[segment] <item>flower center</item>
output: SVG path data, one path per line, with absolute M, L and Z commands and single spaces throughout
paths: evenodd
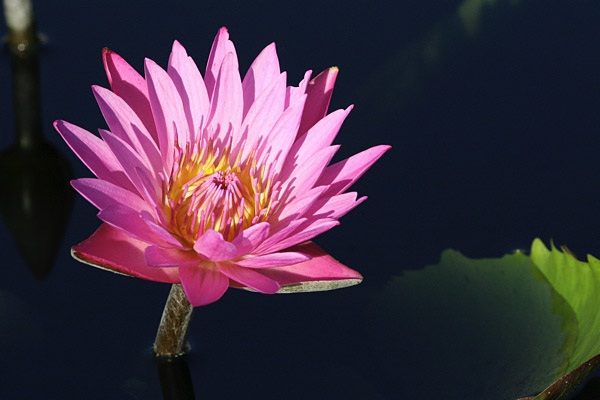
M 245 162 L 240 162 L 240 157 L 231 157 L 231 147 L 220 148 L 205 142 L 203 146 L 188 147 L 184 150 L 179 149 L 171 176 L 163 183 L 163 193 L 164 215 L 170 231 L 191 247 L 199 236 L 209 229 L 220 232 L 226 240 L 232 241 L 242 229 L 266 220 L 272 207 L 277 205 L 278 185 L 272 185 L 272 174 L 263 166 L 257 167 L 253 154 Z
M 246 213 L 245 206 L 246 201 L 252 199 L 247 189 L 234 172 L 227 170 L 225 171 L 217 171 L 210 175 L 206 175 L 199 179 L 195 188 L 184 202 L 188 212 L 198 210 L 199 214 L 197 219 L 201 227 L 218 231 L 225 230 L 221 233 L 228 237 L 228 231 L 237 227 L 241 221 L 243 222 Z
M 222 190 L 225 191 L 229 190 L 230 191 L 234 190 L 233 185 L 239 183 L 239 179 L 237 179 L 236 175 L 232 173 L 229 170 L 224 172 L 222 171 L 218 171 L 212 175 L 212 183 Z

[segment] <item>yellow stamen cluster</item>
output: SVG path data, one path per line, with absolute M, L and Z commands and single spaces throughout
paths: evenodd
M 245 160 L 241 161 L 241 151 L 237 153 L 236 157 L 232 157 L 231 146 L 214 146 L 212 141 L 206 141 L 192 149 L 189 145 L 184 149 L 179 149 L 173 169 L 163 188 L 163 203 L 166 219 L 172 233 L 191 246 L 208 228 L 222 233 L 225 239 L 231 241 L 243 230 L 259 222 L 266 221 L 272 209 L 277 204 L 278 185 L 273 185 L 273 173 L 263 164 L 258 166 L 254 151 Z

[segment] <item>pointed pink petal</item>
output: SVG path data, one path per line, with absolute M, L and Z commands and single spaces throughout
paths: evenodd
M 229 39 L 229 35 L 226 28 L 222 26 L 219 30 L 213 42 L 207 64 L 205 75 L 205 82 L 208 95 L 212 99 L 214 90 L 221 66 L 227 53 L 233 53 L 235 57 L 233 61 L 236 69 L 238 68 L 237 63 L 237 57 L 233 43 Z
M 226 291 L 229 285 L 229 279 L 217 270 L 213 263 L 207 262 L 203 262 L 200 266 L 186 267 L 179 268 L 179 273 L 181 277 L 182 286 L 187 298 L 194 307 L 206 305 L 214 302 L 220 299 Z
M 127 189 L 133 189 L 133 186 L 123 172 L 121 166 L 107 144 L 98 137 L 87 131 L 77 126 L 61 120 L 54 121 L 54 127 L 61 135 L 67 144 L 88 168 L 90 171 L 100 179 L 105 180 Z
M 104 117 L 112 133 L 131 146 L 144 162 L 155 171 L 162 171 L 161 157 L 156 144 L 136 114 L 124 100 L 109 90 L 98 86 L 92 86 L 93 92 Z
M 194 249 L 203 259 L 211 261 L 223 261 L 231 259 L 237 255 L 237 249 L 235 245 L 224 240 L 222 234 L 213 230 L 207 230 L 204 234 L 200 236 L 194 245 Z
M 72 180 L 71 184 L 83 197 L 100 210 L 115 204 L 121 204 L 137 210 L 150 210 L 146 202 L 136 194 L 130 191 L 103 180 L 91 178 L 79 178 L 81 179 Z
M 144 78 L 122 58 L 117 54 L 106 48 L 103 51 L 103 58 L 105 70 L 112 90 L 128 104 L 138 116 L 155 142 L 157 144 L 157 135 L 149 100 L 148 92 L 146 82 Z
M 238 257 L 249 254 L 264 240 L 268 237 L 270 230 L 270 224 L 266 222 L 262 222 L 245 229 L 239 233 L 237 237 L 231 242 L 238 250 L 238 251 L 235 257 Z
M 337 67 L 332 67 L 322 72 L 309 83 L 306 92 L 308 96 L 306 103 L 305 109 L 299 131 L 299 135 L 303 134 L 309 129 L 318 121 L 326 115 L 329 105 L 338 71 L 339 71 Z
M 143 191 L 142 197 L 146 200 L 147 204 L 155 209 L 159 204 L 160 199 L 158 194 L 161 193 L 160 184 L 157 180 L 151 180 L 148 175 L 143 169 L 139 167 L 135 167 L 135 172 L 141 184 L 141 188 Z
M 252 63 L 245 76 L 242 84 L 244 100 L 244 110 L 243 115 L 245 116 L 253 102 L 261 95 L 266 88 L 270 86 L 272 81 L 280 75 L 280 70 L 279 61 L 277 56 L 275 43 L 272 43 L 265 47 Z
M 319 178 L 340 146 L 336 145 L 322 149 L 316 153 L 309 159 L 294 169 L 282 186 L 282 192 L 287 196 L 289 202 L 303 192 L 316 186 L 325 186 L 320 182 Z
M 221 27 L 218 31 L 213 41 L 207 63 L 205 74 L 205 80 L 208 87 L 213 88 L 221 66 L 222 60 L 226 53 L 226 43 L 229 39 L 229 34 L 226 27 Z M 209 90 L 209 97 L 212 91 Z
M 173 158 L 173 147 L 176 141 L 183 148 L 188 141 L 189 132 L 181 98 L 173 82 L 167 73 L 152 60 L 146 58 L 145 63 L 145 73 L 148 84 L 148 88 L 151 107 L 157 130 L 160 151 L 163 158 L 163 162 L 166 168 L 170 168 Z
M 162 240 L 162 244 L 161 247 L 171 247 L 182 250 L 189 250 L 176 239 L 173 235 L 160 225 L 157 222 L 155 217 L 152 213 L 145 211 L 141 211 L 140 216 L 147 226 L 156 236 Z
M 114 272 L 154 281 L 170 283 L 179 283 L 179 275 L 177 269 L 151 267 L 146 264 L 144 252 L 148 244 L 135 239 L 119 230 L 114 228 L 107 224 L 102 224 L 98 230 L 86 240 L 72 248 L 72 254 L 74 258 L 87 264 Z
M 307 192 L 300 195 L 295 199 L 282 207 L 279 214 L 275 214 L 272 216 L 282 223 L 288 222 L 285 220 L 289 218 L 297 219 L 303 216 L 308 209 L 312 207 L 315 202 L 320 198 L 327 188 L 325 185 L 320 187 L 312 188 Z M 312 212 L 308 214 L 312 216 Z
M 345 119 L 352 109 L 353 105 L 344 110 L 336 110 L 319 121 L 314 125 L 303 135 L 295 141 L 288 154 L 286 162 L 283 168 L 283 175 L 288 172 L 295 166 L 300 165 L 310 158 L 318 151 L 331 145 Z
M 100 133 L 121 165 L 123 170 L 139 194 L 145 199 L 148 204 L 155 204 L 157 200 L 157 194 L 159 189 L 156 180 L 146 179 L 141 179 L 141 175 L 154 176 L 154 171 L 150 170 L 148 165 L 145 164 L 131 147 L 121 139 L 108 131 L 100 129 Z
M 244 150 L 242 158 L 246 158 L 256 147 L 259 139 L 267 132 L 271 130 L 284 110 L 284 99 L 286 79 L 286 74 L 282 73 L 278 78 L 273 80 L 270 85 L 253 103 L 245 116 L 239 133 L 235 132 L 236 134 L 233 141 L 234 154 L 237 154 L 239 145 L 244 141 Z
M 259 292 L 270 294 L 276 293 L 280 289 L 280 285 L 275 281 L 251 269 L 241 267 L 231 263 L 217 263 L 217 267 L 219 271 L 231 279 Z
M 299 226 L 297 230 L 284 239 L 277 242 L 270 247 L 260 250 L 264 254 L 279 251 L 311 239 L 320 234 L 340 224 L 339 221 L 325 218 L 326 219 L 314 220 L 310 220 Z
M 241 82 L 237 65 L 237 61 L 234 53 L 227 53 L 224 59 L 220 70 L 211 102 L 211 113 L 208 124 L 214 128 L 220 127 L 219 136 L 222 140 L 227 133 L 230 125 L 233 129 L 234 135 L 239 133 L 242 121 L 243 103 L 243 98 Z
M 348 188 L 366 172 L 374 162 L 378 160 L 392 146 L 384 145 L 380 145 L 373 147 L 328 167 L 325 170 L 316 183 L 318 186 L 325 185 L 331 185 L 325 196 L 331 196 L 342 192 Z
M 252 252 L 252 254 L 257 255 L 261 255 L 270 253 L 272 251 L 266 251 L 274 246 L 279 242 L 285 239 L 293 233 L 296 232 L 299 227 L 306 223 L 307 219 L 305 218 L 301 218 L 273 226 L 272 227 L 270 236 L 257 246 Z
M 354 285 L 360 283 L 363 278 L 361 274 L 347 267 L 340 263 L 315 244 L 312 242 L 306 242 L 287 249 L 301 252 L 310 255 L 313 259 L 292 266 L 261 270 L 261 273 L 277 281 L 282 287 L 281 292 L 291 292 L 308 291 L 329 290 Z M 288 287 L 285 285 L 293 285 Z
M 120 204 L 116 204 L 99 211 L 98 216 L 101 220 L 133 237 L 146 243 L 157 244 L 164 246 L 169 246 L 164 241 L 152 232 L 140 215 L 139 211 L 130 208 Z
M 357 200 L 356 201 L 357 193 L 355 192 L 349 192 L 331 197 L 327 197 L 317 200 L 306 212 L 307 215 L 311 215 L 314 219 L 329 218 L 338 219 L 367 199 L 366 195 Z
M 266 165 L 272 165 L 273 171 L 280 171 L 286 159 L 288 153 L 295 140 L 306 98 L 303 95 L 296 103 L 285 110 L 281 115 L 269 133 L 263 138 L 263 142 L 261 148 L 258 152 L 259 163 L 263 163 Z
M 168 73 L 176 87 L 183 102 L 183 107 L 187 119 L 190 132 L 190 138 L 193 142 L 201 128 L 201 122 L 207 120 L 210 110 L 210 103 L 209 98 L 204 81 L 197 67 L 192 58 L 188 56 L 184 48 L 178 41 L 174 41 L 171 55 L 169 60 Z
M 257 256 L 235 261 L 237 265 L 248 268 L 259 269 L 276 267 L 289 266 L 305 261 L 310 260 L 310 256 L 306 254 L 297 252 L 279 252 L 261 256 Z
M 145 259 L 147 264 L 154 267 L 181 267 L 198 265 L 202 263 L 202 259 L 193 251 L 184 251 L 172 248 L 164 248 L 153 245 L 147 247 L 145 250 Z
M 306 93 L 306 89 L 309 82 L 312 73 L 312 69 L 305 72 L 303 80 L 299 83 L 298 87 L 287 87 L 286 92 L 285 108 L 289 107 L 290 104 L 294 104 L 297 100 L 299 98 Z
M 235 56 L 235 64 L 237 69 L 237 56 L 233 42 L 229 38 L 229 33 L 225 27 L 222 27 L 218 32 L 212 45 L 206 66 L 206 72 L 204 75 L 204 81 L 208 95 L 211 99 L 215 88 L 221 65 L 227 53 L 233 53 Z

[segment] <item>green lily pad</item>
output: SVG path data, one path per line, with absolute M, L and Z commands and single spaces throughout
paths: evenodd
M 453 250 L 444 250 L 439 264 L 415 271 L 407 271 L 401 276 L 393 278 L 374 301 L 374 309 L 368 335 L 385 350 L 386 354 L 400 354 L 393 367 L 373 374 L 385 384 L 395 384 L 402 388 L 403 398 L 485 399 L 505 400 L 531 396 L 536 399 L 565 399 L 580 382 L 598 366 L 600 350 L 600 261 L 592 257 L 585 264 L 568 253 L 554 248 L 548 249 L 536 238 L 529 256 L 521 252 L 494 259 L 470 259 Z

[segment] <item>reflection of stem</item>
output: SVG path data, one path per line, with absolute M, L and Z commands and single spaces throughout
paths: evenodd
M 183 290 L 180 284 L 173 284 L 168 297 L 162 316 L 154 345 L 154 351 L 157 356 L 166 357 L 171 357 L 181 355 L 186 352 L 186 339 L 193 308 L 187 299 Z
M 185 357 L 178 357 L 176 358 L 160 358 L 158 361 L 158 372 L 164 400 L 194 400 L 195 398 L 191 374 Z
M 11 58 L 13 81 L 13 98 L 15 110 L 15 122 L 17 145 L 24 149 L 30 149 L 40 144 L 43 140 L 43 133 L 41 115 L 40 87 L 38 54 L 33 51 L 19 52 L 21 53 L 13 52 Z
M 6 23 L 9 32 L 8 43 L 11 53 L 11 59 L 13 74 L 13 96 L 15 107 L 15 121 L 18 145 L 24 148 L 31 148 L 42 141 L 42 132 L 40 102 L 38 60 L 37 52 L 39 43 L 35 28 L 33 7 L 31 0 L 3 0 Z
M 4 11 L 9 34 L 8 42 L 12 51 L 21 52 L 28 50 L 33 44 L 34 48 L 37 41 L 34 22 L 32 0 L 3 0 Z

